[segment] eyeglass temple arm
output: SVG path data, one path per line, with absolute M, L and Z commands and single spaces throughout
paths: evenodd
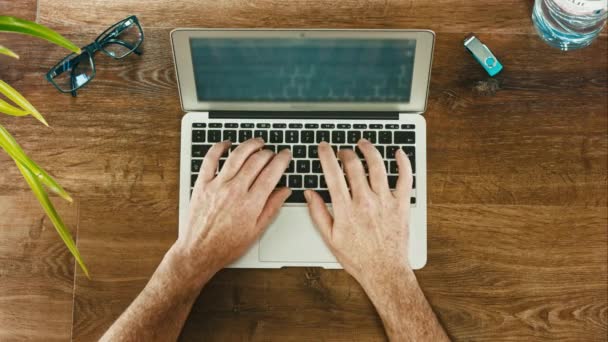
M 139 48 L 135 49 L 135 47 L 129 43 L 119 39 L 112 38 L 105 41 L 104 40 L 104 45 L 106 44 L 113 43 L 121 45 L 127 48 L 137 55 L 141 55 L 142 53 L 143 52 L 139 51 Z
M 71 92 L 72 97 L 77 97 L 77 93 L 76 88 L 77 86 L 75 74 L 75 70 L 78 63 L 75 63 L 71 69 L 70 71 L 70 75 L 71 87 L 73 89 Z

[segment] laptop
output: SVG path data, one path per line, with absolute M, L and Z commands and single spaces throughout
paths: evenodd
M 315 189 L 331 207 L 331 202 L 316 150 L 320 141 L 327 141 L 336 149 L 356 149 L 356 142 L 363 137 L 374 143 L 384 158 L 390 186 L 394 188 L 397 178 L 395 151 L 402 148 L 410 159 L 414 172 L 414 187 L 411 198 L 409 257 L 412 268 L 419 269 L 425 265 L 427 256 L 426 126 L 423 114 L 426 108 L 435 33 L 427 30 L 225 29 L 177 29 L 171 32 L 171 37 L 181 104 L 185 115 L 182 119 L 179 206 L 179 232 L 187 228 L 188 208 L 193 186 L 206 153 L 212 144 L 224 140 L 231 140 L 234 146 L 253 137 L 263 137 L 267 148 L 277 152 L 285 148 L 291 148 L 293 160 L 277 186 L 289 186 L 293 191 L 277 218 L 247 253 L 228 267 L 243 268 L 320 267 L 333 269 L 341 267 L 311 222 L 303 194 L 304 189 Z

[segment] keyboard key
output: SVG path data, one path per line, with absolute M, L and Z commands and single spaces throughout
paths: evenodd
M 353 128 L 358 129 L 367 129 L 367 124 L 355 124 L 354 123 Z
M 204 130 L 195 130 L 193 131 L 192 132 L 192 142 L 205 142 L 205 139 L 206 135 Z
M 370 129 L 381 129 L 383 128 L 382 124 L 371 124 L 369 125 Z
M 303 124 L 295 123 L 291 123 L 290 125 L 289 123 L 289 128 L 303 128 Z
M 322 167 L 320 161 L 317 159 L 312 161 L 312 172 L 315 173 L 322 173 Z
M 384 160 L 384 166 L 386 171 L 388 172 L 389 166 L 389 162 L 386 160 Z
M 414 144 L 415 142 L 415 132 L 407 131 L 396 131 L 395 134 L 395 144 Z
M 252 123 L 241 123 L 240 126 L 242 128 L 253 128 L 256 126 Z
M 415 125 L 411 124 L 402 124 L 401 127 L 401 129 L 415 129 Z
M 400 148 L 397 146 L 387 146 L 386 149 L 386 158 L 393 159 L 395 158 L 395 155 L 396 151 Z
M 234 151 L 238 146 L 238 144 L 232 144 L 229 149 L 230 152 Z
M 413 174 L 414 173 L 416 173 L 416 169 L 415 158 L 411 157 L 412 158 L 409 158 L 411 165 Z
M 288 166 L 288 167 L 285 172 L 288 173 L 294 173 L 295 171 L 295 161 L 293 160 L 291 160 Z
M 308 160 L 298 160 L 296 164 L 297 168 L 296 166 L 297 173 L 309 173 L 310 171 L 310 161 Z
M 304 195 L 304 190 L 293 190 L 291 195 L 290 196 L 286 201 L 286 203 L 306 203 L 306 201 Z M 324 201 L 326 203 L 331 203 L 331 198 L 328 190 L 315 190 L 321 197 Z
M 288 179 L 289 181 L 289 187 L 292 188 L 302 188 L 303 183 L 302 182 L 302 176 L 300 175 L 289 175 Z
M 265 149 L 269 150 L 275 153 L 277 152 L 276 147 L 277 149 L 277 145 L 273 145 L 267 144 L 264 146 L 264 150 Z
M 398 170 L 397 163 L 396 161 L 391 161 L 390 164 L 389 173 L 394 174 L 398 174 Z
M 314 131 L 302 131 L 301 134 L 301 142 L 304 143 L 314 143 Z
M 395 189 L 397 184 L 398 176 L 394 176 L 390 175 L 389 177 L 388 175 L 388 180 L 390 190 L 391 189 Z
M 292 150 L 293 158 L 306 158 L 306 146 L 302 145 L 294 145 Z
M 207 124 L 206 126 L 206 123 L 193 123 L 192 126 L 194 128 L 206 128 Z
M 211 148 L 211 145 L 192 145 L 192 157 L 195 158 L 201 158 L 205 156 L 210 148 Z
M 239 136 L 238 141 L 240 142 L 244 142 L 252 138 L 253 136 L 253 131 L 249 130 L 240 130 L 239 132 Z
M 233 142 L 237 142 L 237 131 L 235 130 L 227 130 L 223 131 L 223 140 L 229 140 Z
M 299 141 L 299 132 L 297 131 L 290 130 L 285 132 L 285 142 L 288 143 L 298 143 Z
M 257 138 L 261 138 L 266 142 L 268 142 L 268 131 L 259 130 L 255 130 L 257 131 L 254 131 L 254 137 Z
M 221 170 L 225 164 L 226 160 L 227 159 L 220 159 L 218 167 L 219 170 Z
M 385 148 L 384 146 L 376 145 L 375 146 L 378 151 L 379 151 L 380 154 L 384 159 L 385 155 Z
M 331 140 L 333 144 L 338 144 L 345 143 L 345 131 L 333 131 L 332 134 L 332 140 Z
M 361 132 L 359 131 L 348 131 L 347 136 L 347 142 L 352 144 L 356 144 L 361 138 Z
M 225 123 L 224 127 L 227 128 L 238 128 L 238 124 L 236 123 Z
M 222 127 L 222 123 L 210 123 L 209 126 L 211 128 L 220 128 Z
M 412 188 L 415 189 L 416 187 L 416 178 L 414 175 L 413 180 Z
M 271 126 L 274 128 L 287 128 L 287 124 L 283 123 L 275 123 Z
M 203 160 L 199 159 L 195 159 L 191 160 L 191 171 L 194 172 L 199 172 L 202 164 Z
M 372 143 L 376 144 L 376 132 L 372 131 L 364 131 L 363 133 L 363 137 Z
M 337 152 L 338 150 L 336 145 L 332 145 L 330 146 L 334 153 L 334 155 L 337 155 Z
M 305 124 L 305 128 L 310 129 L 315 129 L 319 128 L 319 124 Z
M 410 203 L 412 204 L 416 204 L 416 198 L 415 197 L 411 197 L 410 199 Z
M 351 124 L 339 124 L 338 123 L 337 128 L 342 129 L 349 129 L 351 128 Z
M 273 143 L 283 143 L 283 131 L 275 130 L 274 130 L 270 132 L 270 142 Z
M 320 175 L 320 186 L 318 187 L 323 188 L 327 188 L 327 185 L 326 180 L 324 175 Z
M 304 187 L 313 189 L 318 187 L 318 176 L 316 175 L 305 175 L 304 178 Z
M 340 147 L 340 151 L 341 150 L 349 149 L 352 150 L 354 149 L 352 145 L 341 145 Z
M 335 124 L 321 124 L 321 128 L 326 129 L 331 129 L 335 128 Z
M 286 175 L 282 175 L 280 178 L 279 182 L 277 183 L 277 187 L 286 187 L 287 185 L 287 177 Z
M 399 125 L 397 124 L 385 124 L 385 128 L 388 129 L 399 129 Z
M 191 177 L 191 187 L 194 187 L 196 181 L 198 176 L 198 174 L 192 174 Z
M 317 131 L 317 135 L 316 142 L 319 143 L 323 141 L 328 142 L 330 141 L 330 132 L 328 131 Z
M 208 133 L 208 141 L 213 143 L 218 142 L 220 142 L 222 139 L 220 130 L 209 130 Z
M 410 158 L 415 156 L 415 147 L 413 146 L 405 146 L 401 148 L 403 149 L 403 150 L 408 157 L 410 157 Z
M 312 146 L 308 146 L 308 158 L 310 158 L 314 159 L 318 158 L 318 146 L 316 145 L 310 145 Z
M 355 151 L 358 156 L 360 159 L 364 159 L 364 156 L 361 150 L 360 150 L 358 146 L 355 146 Z
M 380 131 L 379 134 L 379 143 L 382 144 L 391 144 L 392 142 L 392 132 L 390 131 Z
M 259 123 L 255 126 L 258 128 L 270 128 L 270 124 L 268 123 Z

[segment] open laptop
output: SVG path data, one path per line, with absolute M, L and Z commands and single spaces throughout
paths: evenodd
M 263 137 L 267 148 L 277 152 L 284 148 L 291 148 L 293 160 L 278 186 L 289 186 L 293 193 L 274 222 L 244 256 L 230 266 L 237 268 L 275 268 L 297 266 L 315 266 L 327 268 L 341 268 L 315 228 L 309 217 L 303 194 L 304 188 L 316 189 L 327 202 L 331 201 L 317 156 L 318 142 L 328 141 L 337 149 L 355 149 L 356 142 L 362 137 L 374 142 L 385 159 L 389 184 L 394 188 L 398 176 L 394 157 L 396 149 L 403 149 L 409 157 L 414 169 L 415 183 L 411 201 L 409 256 L 411 266 L 417 270 L 425 265 L 427 257 L 426 126 L 422 115 L 426 108 L 435 33 L 427 30 L 321 30 L 247 29 L 175 29 L 171 36 L 182 108 L 187 113 L 182 120 L 180 177 L 179 230 L 187 228 L 188 208 L 192 189 L 205 154 L 212 144 L 224 140 L 231 140 L 235 146 L 252 137 Z

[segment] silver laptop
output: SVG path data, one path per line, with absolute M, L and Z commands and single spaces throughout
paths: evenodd
M 402 148 L 412 161 L 415 180 L 411 199 L 410 238 L 409 258 L 412 267 L 416 270 L 425 266 L 427 255 L 426 126 L 422 115 L 426 108 L 435 33 L 427 30 L 315 30 L 251 29 L 175 29 L 171 34 L 181 105 L 186 114 L 182 119 L 180 176 L 179 231 L 187 228 L 188 208 L 192 189 L 206 152 L 213 143 L 229 139 L 234 146 L 253 137 L 263 137 L 267 148 L 275 151 L 291 148 L 293 160 L 278 186 L 289 186 L 293 193 L 274 222 L 244 256 L 229 267 L 239 268 L 272 268 L 306 266 L 341 268 L 315 228 L 309 217 L 303 194 L 303 189 L 316 189 L 331 207 L 331 201 L 317 155 L 318 142 L 329 141 L 335 149 L 356 149 L 356 143 L 362 136 L 373 142 L 384 157 L 390 186 L 394 187 L 397 179 L 395 151 Z

